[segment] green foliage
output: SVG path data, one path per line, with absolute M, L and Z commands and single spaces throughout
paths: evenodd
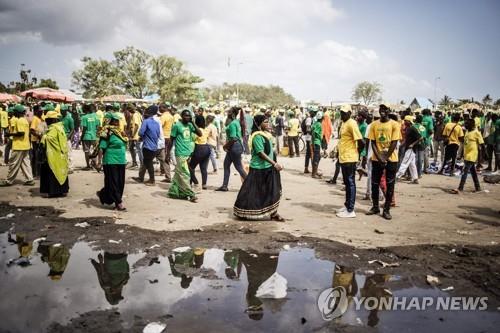
M 49 78 L 45 79 L 41 79 L 37 87 L 46 87 L 54 89 L 59 89 L 59 87 L 56 81 Z
M 241 84 L 232 84 L 224 83 L 219 86 L 212 86 L 203 90 L 204 94 L 210 103 L 213 103 L 224 100 L 229 99 L 233 96 L 239 95 L 238 99 L 253 104 L 263 104 L 275 107 L 286 105 L 292 105 L 297 104 L 297 102 L 292 95 L 285 92 L 281 87 L 272 85 L 268 86 L 254 85 L 245 83 Z
M 493 101 L 490 95 L 491 94 L 488 94 L 484 96 L 482 100 L 483 104 L 487 105 L 486 106 L 490 105 Z
M 136 98 L 142 98 L 151 93 L 158 93 L 162 100 L 177 103 L 185 103 L 193 100 L 198 94 L 198 89 L 194 86 L 204 80 L 192 74 L 184 68 L 184 64 L 175 58 L 164 55 L 155 57 L 133 47 L 128 47 L 113 53 L 114 61 L 98 60 L 87 57 L 83 58 L 84 67 L 72 73 L 73 84 L 84 91 L 84 97 L 92 98 L 121 93 L 125 93 Z
M 438 103 L 443 109 L 447 110 L 451 107 L 453 106 L 453 102 L 451 98 L 449 96 L 445 95 L 444 95 L 440 102 Z
M 89 57 L 83 57 L 81 60 L 83 64 L 83 68 L 75 71 L 72 74 L 72 83 L 80 89 L 83 89 L 83 98 L 91 98 L 102 97 L 107 95 L 116 94 L 121 92 L 118 88 L 118 81 L 117 83 L 118 72 L 117 68 L 109 61 L 101 59 L 93 59 Z
M 377 82 L 372 82 L 364 81 L 359 83 L 354 87 L 352 95 L 352 99 L 357 102 L 361 102 L 367 106 L 376 101 L 381 101 L 382 97 L 382 85 Z

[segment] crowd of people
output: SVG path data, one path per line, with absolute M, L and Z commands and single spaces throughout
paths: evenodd
M 0 186 L 11 186 L 21 171 L 27 187 L 35 185 L 35 179 L 40 179 L 40 192 L 52 198 L 66 196 L 69 191 L 69 175 L 74 171 L 73 150 L 82 150 L 86 161 L 82 171 L 95 170 L 104 174 L 104 187 L 96 193 L 102 205 L 114 205 L 115 210 L 126 210 L 122 200 L 127 172 L 137 172 L 133 180 L 147 186 L 155 186 L 155 163 L 159 164 L 162 182 L 170 183 L 168 194 L 169 198 L 197 201 L 200 192 L 208 189 L 208 169 L 211 164 L 214 175 L 218 172 L 218 159 L 224 150 L 223 181 L 216 191 L 227 192 L 232 164 L 241 177 L 242 183 L 234 207 L 234 215 L 238 218 L 252 220 L 267 218 L 278 221 L 285 221 L 278 213 L 282 189 L 280 173 L 284 166 L 276 161 L 278 157 L 298 158 L 304 153 L 304 173 L 316 179 L 323 178 L 319 168 L 322 158 L 330 157 L 336 161 L 334 175 L 327 182 L 335 185 L 341 173 L 345 192 L 345 204 L 336 214 L 340 218 L 355 218 L 356 175 L 366 176 L 367 188 L 364 198 L 373 204 L 367 215 L 381 214 L 384 219 L 391 220 L 390 208 L 395 206 L 394 188 L 397 181 L 405 180 L 417 185 L 424 174 L 431 173 L 461 176 L 458 186 L 449 192 L 458 194 L 463 191 L 469 172 L 472 176 L 476 192 L 482 190 L 477 173 L 483 170 L 493 172 L 499 170 L 500 140 L 500 120 L 497 113 L 478 110 L 455 111 L 407 110 L 395 112 L 385 102 L 372 111 L 347 104 L 334 108 L 314 106 L 306 107 L 260 108 L 234 106 L 227 109 L 201 105 L 178 108 L 170 103 L 152 104 L 117 103 L 103 104 L 97 103 L 67 104 L 42 101 L 38 103 L 6 105 L 0 110 L 0 143 L 5 146 L 3 160 L 8 166 L 8 174 Z M 201 187 L 196 174 L 197 167 L 201 174 Z M 127 150 L 131 160 L 127 162 Z

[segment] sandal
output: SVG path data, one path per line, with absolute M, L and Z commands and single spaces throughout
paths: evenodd
M 271 220 L 278 222 L 285 222 L 285 218 L 282 217 L 277 213 L 271 216 Z

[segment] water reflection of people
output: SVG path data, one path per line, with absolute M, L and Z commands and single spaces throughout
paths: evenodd
M 129 279 L 129 266 L 126 253 L 116 254 L 104 252 L 104 259 L 101 253 L 98 256 L 98 263 L 93 259 L 90 260 L 96 271 L 100 285 L 104 292 L 106 299 L 110 305 L 116 305 L 123 299 L 122 292 L 123 287 L 126 285 Z
M 168 257 L 170 265 L 172 276 L 181 278 L 180 286 L 184 289 L 188 289 L 193 279 L 193 274 L 196 270 L 201 268 L 203 264 L 204 258 L 205 248 L 197 248 L 193 249 L 189 248 L 184 251 L 175 252 Z
M 25 258 L 29 258 L 32 251 L 32 246 L 33 248 L 32 242 L 29 242 L 25 240 L 25 235 L 20 234 L 16 234 L 16 238 L 15 242 L 17 245 L 20 256 L 20 257 Z
M 272 254 L 267 253 L 259 253 L 258 256 L 253 256 L 246 252 L 240 250 L 238 256 L 238 264 L 245 267 L 247 274 L 248 284 L 246 298 L 248 308 L 247 309 L 247 313 L 250 319 L 257 320 L 261 320 L 264 314 L 263 309 L 263 303 L 256 295 L 257 290 L 261 284 L 274 274 L 276 271 L 278 263 L 278 258 L 276 257 L 271 258 Z M 241 271 L 241 269 L 237 269 L 236 271 Z
M 44 243 L 40 243 L 37 250 L 42 256 L 41 259 L 49 265 L 50 270 L 48 275 L 51 280 L 57 281 L 61 279 L 69 260 L 70 254 L 69 250 L 63 245 L 58 246 L 54 246 L 54 244 Z
M 390 275 L 386 274 L 377 274 L 366 277 L 366 279 L 363 288 L 361 288 L 361 297 L 374 297 L 378 299 L 379 303 L 382 298 L 388 298 L 392 297 L 390 292 L 384 287 L 385 283 L 390 280 Z M 378 308 L 374 308 L 376 309 L 371 310 L 368 316 L 368 326 L 373 327 L 377 325 L 379 321 L 378 314 Z

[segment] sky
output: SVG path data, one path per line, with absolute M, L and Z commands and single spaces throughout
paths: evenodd
M 18 79 L 20 64 L 24 63 L 39 78 L 54 78 L 61 88 L 71 88 L 71 72 L 81 67 L 82 56 L 112 60 L 112 52 L 131 45 L 154 55 L 166 54 L 182 60 L 191 72 L 204 78 L 204 85 L 220 84 L 224 82 L 242 82 L 267 85 L 279 85 L 299 100 L 314 100 L 327 104 L 333 101 L 350 100 L 354 86 L 361 81 L 377 81 L 383 85 L 383 100 L 390 102 L 409 101 L 416 96 L 440 99 L 445 93 L 453 98 L 481 98 L 488 93 L 495 99 L 500 98 L 500 1 L 492 0 L 338 0 L 122 0 L 118 1 L 106 0 L 0 0 L 0 81 L 6 83 Z

